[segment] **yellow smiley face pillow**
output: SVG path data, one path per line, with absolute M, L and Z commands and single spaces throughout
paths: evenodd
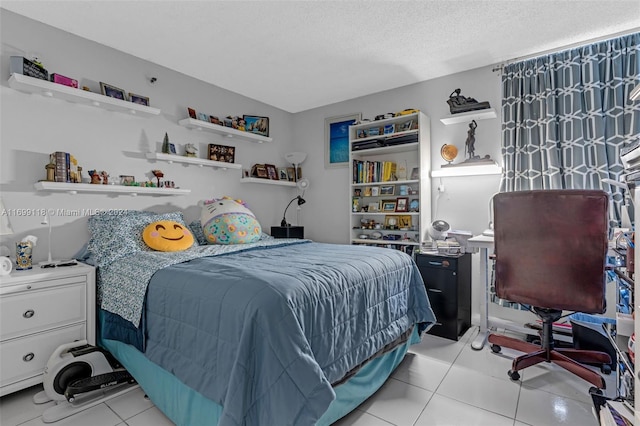
M 192 246 L 194 242 L 194 238 L 191 232 L 186 226 L 174 221 L 164 220 L 151 223 L 144 228 L 142 235 L 144 241 L 151 249 L 165 252 L 182 251 L 187 249 Z

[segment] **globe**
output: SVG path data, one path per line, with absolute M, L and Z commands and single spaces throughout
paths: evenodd
M 450 163 L 455 159 L 458 153 L 458 149 L 454 145 L 444 144 L 441 149 L 441 156 L 446 162 Z

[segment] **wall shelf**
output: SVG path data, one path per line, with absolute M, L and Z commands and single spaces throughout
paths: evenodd
M 439 170 L 433 170 L 431 173 L 431 177 L 459 177 L 464 176 L 487 175 L 500 175 L 502 172 L 502 167 L 494 162 L 487 162 L 485 163 L 473 164 L 469 165 L 463 164 L 452 165 L 443 167 Z
M 486 109 L 466 112 L 447 116 L 440 119 L 443 124 L 448 125 L 469 122 L 473 120 L 479 120 L 492 119 L 497 117 L 496 111 L 492 108 Z
M 65 192 L 74 195 L 80 192 L 97 193 L 128 194 L 132 196 L 142 195 L 161 196 L 173 196 L 190 194 L 191 190 L 187 189 L 129 186 L 117 185 L 88 184 L 84 183 L 71 183 L 42 181 L 34 184 L 35 189 L 39 191 L 58 192 Z
M 243 183 L 248 183 L 267 184 L 285 186 L 292 187 L 296 187 L 296 182 L 269 179 L 257 178 L 250 178 L 243 177 L 240 182 Z
M 126 101 L 79 89 L 19 74 L 12 74 L 8 81 L 9 87 L 19 91 L 34 94 L 40 94 L 46 97 L 56 98 L 75 103 L 92 106 L 107 110 L 143 117 L 149 117 L 159 115 L 161 111 L 159 109 Z
M 249 132 L 239 130 L 191 118 L 184 118 L 177 123 L 180 125 L 192 129 L 211 132 L 227 137 L 256 143 L 271 142 L 272 138 Z
M 145 154 L 147 159 L 160 161 L 164 161 L 170 163 L 180 163 L 196 165 L 200 167 L 212 167 L 212 168 L 225 170 L 230 169 L 241 169 L 243 165 L 234 163 L 221 162 L 204 159 L 193 157 L 189 157 L 172 154 L 149 152 Z

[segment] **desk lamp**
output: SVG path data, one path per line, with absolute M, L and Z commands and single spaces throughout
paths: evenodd
M 281 223 L 281 227 L 288 227 L 292 226 L 286 221 L 286 214 L 287 210 L 293 202 L 297 200 L 297 204 L 298 208 L 307 201 L 300 195 L 298 195 L 290 201 L 286 207 L 284 211 L 283 216 Z M 308 179 L 300 179 L 296 185 L 298 188 L 303 190 L 302 195 L 304 195 L 304 191 L 309 187 L 309 183 Z

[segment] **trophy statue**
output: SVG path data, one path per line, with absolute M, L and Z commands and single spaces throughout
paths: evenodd
M 451 114 L 455 114 L 465 112 L 490 108 L 490 105 L 488 101 L 480 102 L 470 97 L 466 97 L 461 95 L 461 89 L 458 88 L 453 91 L 447 101 L 449 105 Z

